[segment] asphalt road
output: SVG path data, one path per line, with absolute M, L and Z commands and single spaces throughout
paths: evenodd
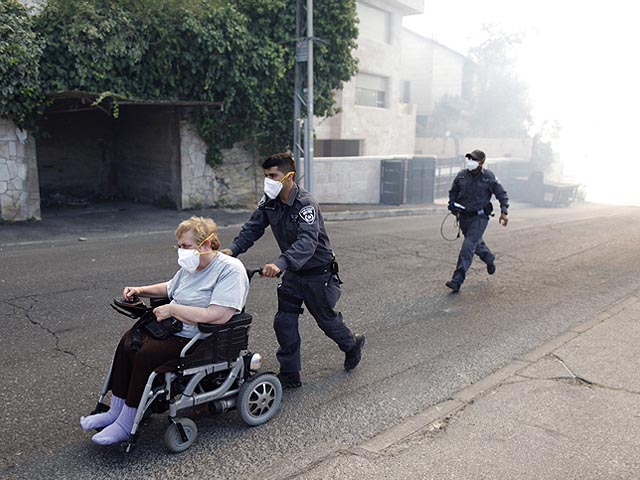
M 350 374 L 342 371 L 343 355 L 305 313 L 301 319 L 304 388 L 286 392 L 281 410 L 270 423 L 248 429 L 233 411 L 214 418 L 203 412 L 192 412 L 201 434 L 192 448 L 180 455 L 166 453 L 162 440 L 167 420 L 158 415 L 145 426 L 136 450 L 127 456 L 115 448 L 96 447 L 79 427 L 78 418 L 93 409 L 117 340 L 131 322 L 111 310 L 108 304 L 125 286 L 168 280 L 177 268 L 171 230 L 140 234 L 94 236 L 86 241 L 60 240 L 0 248 L 0 306 L 3 316 L 0 343 L 1 423 L 0 478 L 16 478 L 285 478 L 298 463 L 308 464 L 336 450 L 360 443 L 382 430 L 442 400 L 640 288 L 640 208 L 583 206 L 566 209 L 513 209 L 507 229 L 492 221 L 484 238 L 497 255 L 497 274 L 489 277 L 482 263 L 476 261 L 460 294 L 451 294 L 444 285 L 453 270 L 460 242 L 445 242 L 440 236 L 441 215 L 327 223 L 340 264 L 344 293 L 339 305 L 353 331 L 367 333 L 363 364 Z M 257 279 L 253 284 L 246 310 L 254 314 L 250 347 L 266 356 L 265 370 L 277 370 L 272 319 L 276 307 L 275 280 Z M 249 268 L 275 258 L 276 248 L 269 231 L 243 259 Z M 221 241 L 227 245 L 239 228 L 221 228 Z

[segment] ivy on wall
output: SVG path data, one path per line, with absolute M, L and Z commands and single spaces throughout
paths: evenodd
M 39 36 L 32 30 L 32 21 L 25 7 L 13 0 L 0 0 L 0 116 L 14 120 L 21 127 L 33 128 L 34 117 L 41 111 L 44 99 L 39 78 L 39 68 L 42 51 L 42 42 Z
M 291 144 L 293 120 L 295 2 L 291 0 L 49 0 L 40 12 L 29 19 L 14 0 L 1 0 L 5 17 L 5 6 L 20 10 L 19 18 L 25 23 L 24 31 L 36 48 L 28 47 L 30 56 L 24 60 L 12 51 L 0 51 L 0 65 L 8 57 L 26 72 L 35 72 L 34 86 L 47 93 L 76 90 L 95 93 L 112 92 L 114 97 L 142 100 L 193 100 L 223 102 L 224 112 L 201 111 L 195 119 L 201 134 L 210 147 L 208 157 L 210 164 L 220 160 L 220 150 L 238 141 L 252 141 L 262 153 L 284 149 Z M 316 36 L 325 41 L 316 43 L 314 69 L 315 112 L 317 116 L 332 115 L 334 107 L 333 92 L 356 73 L 356 62 L 352 55 L 357 35 L 355 0 L 316 0 L 314 7 L 314 28 Z M 18 103 L 5 106 L 4 89 L 1 93 L 2 115 L 18 118 Z M 30 111 L 37 115 L 32 106 L 23 105 L 22 115 Z

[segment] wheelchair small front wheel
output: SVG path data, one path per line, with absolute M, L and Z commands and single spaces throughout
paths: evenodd
M 274 374 L 268 373 L 264 373 L 250 378 L 241 386 L 238 396 L 236 404 L 239 414 L 243 421 L 251 426 L 256 426 L 264 423 L 270 420 L 276 413 L 280 405 L 282 398 L 282 387 L 280 381 Z
M 178 453 L 183 452 L 191 446 L 197 437 L 197 428 L 195 422 L 188 418 L 177 418 L 171 422 L 164 435 L 164 441 L 165 445 L 171 452 Z M 181 425 L 187 439 L 183 438 L 183 437 L 177 424 Z

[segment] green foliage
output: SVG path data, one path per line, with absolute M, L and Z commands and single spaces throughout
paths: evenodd
M 12 118 L 19 127 L 34 128 L 31 121 L 34 112 L 38 111 L 43 101 L 41 87 L 38 79 L 40 58 L 42 53 L 42 45 L 32 28 L 31 19 L 28 14 L 26 8 L 14 0 L 0 0 L 0 117 Z
M 290 146 L 292 134 L 295 42 L 295 2 L 290 0 L 49 0 L 33 21 L 32 44 L 40 37 L 44 48 L 40 65 L 40 83 L 46 93 L 77 90 L 99 94 L 103 97 L 145 100 L 193 100 L 223 102 L 224 112 L 201 111 L 197 116 L 199 130 L 210 147 L 208 157 L 213 164 L 220 159 L 220 150 L 238 141 L 253 141 L 262 152 L 280 150 Z M 315 43 L 315 113 L 319 116 L 332 115 L 334 106 L 333 91 L 356 72 L 356 62 L 351 55 L 357 37 L 355 0 L 316 0 L 314 8 L 315 35 L 325 41 Z M 29 49 L 35 57 L 30 63 L 20 59 L 26 73 L 30 72 L 38 78 L 38 59 L 40 50 Z M 0 0 L 15 9 L 15 0 Z M 20 19 L 29 27 L 29 18 L 23 14 Z

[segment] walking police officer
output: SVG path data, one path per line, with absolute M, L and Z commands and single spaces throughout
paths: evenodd
M 485 161 L 485 153 L 479 150 L 466 154 L 466 169 L 460 171 L 454 179 L 449 195 L 448 209 L 457 216 L 460 228 L 464 236 L 464 240 L 459 254 L 456 267 L 451 280 L 445 283 L 453 292 L 458 292 L 472 263 L 474 254 L 479 256 L 486 265 L 487 271 L 490 275 L 495 273 L 495 256 L 483 240 L 482 236 L 486 230 L 493 207 L 490 201 L 494 194 L 500 205 L 501 214 L 498 221 L 506 227 L 508 223 L 508 196 L 502 185 L 492 172 L 483 168 Z
M 279 345 L 277 356 L 280 366 L 279 376 L 284 388 L 296 388 L 301 386 L 300 375 L 301 366 L 298 321 L 303 302 L 324 333 L 335 342 L 345 354 L 344 370 L 353 370 L 360 361 L 365 340 L 364 335 L 354 335 L 343 321 L 343 315 L 334 308 L 341 294 L 337 265 L 318 205 L 309 193 L 295 183 L 295 163 L 291 153 L 280 153 L 267 158 L 262 165 L 265 171 L 264 190 L 265 195 L 230 247 L 220 251 L 235 256 L 245 252 L 263 235 L 266 226 L 270 226 L 281 252 L 280 256 L 271 263 L 264 265 L 261 275 L 274 278 L 284 272 L 281 283 L 278 287 L 278 309 L 274 321 L 274 328 Z

